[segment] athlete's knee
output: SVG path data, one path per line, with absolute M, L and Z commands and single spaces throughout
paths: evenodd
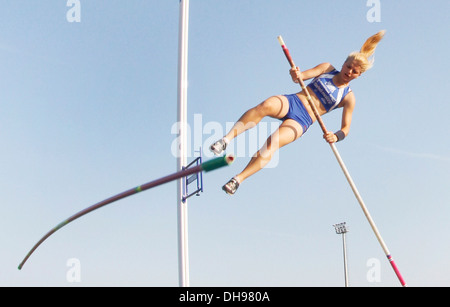
M 271 107 L 271 103 L 266 100 L 262 102 L 254 108 L 254 111 L 258 113 L 258 115 L 262 117 L 266 116 L 270 113 Z
M 280 96 L 272 96 L 261 103 L 256 107 L 258 111 L 261 115 L 268 116 L 278 117 L 283 111 L 284 102 Z
M 262 168 L 267 164 L 269 163 L 272 158 L 274 154 L 274 153 L 268 150 L 267 150 L 263 147 L 253 155 L 252 159 L 254 163 L 258 163 L 261 168 Z
M 266 159 L 270 160 L 275 153 L 280 147 L 280 141 L 278 137 L 273 135 L 271 135 L 259 151 L 259 155 L 264 159 Z

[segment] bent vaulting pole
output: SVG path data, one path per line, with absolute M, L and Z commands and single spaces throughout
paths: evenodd
M 389 251 L 365 204 L 353 181 L 334 143 L 330 143 L 331 148 L 352 189 L 354 194 L 360 205 L 371 227 L 390 263 L 402 286 L 406 287 L 406 283 L 402 276 Z M 298 81 L 302 89 L 307 96 L 308 103 L 313 111 L 316 118 L 323 132 L 326 134 L 327 130 L 323 121 L 315 105 L 314 104 L 305 84 L 301 77 Z M 281 36 L 279 36 L 278 40 L 288 61 L 292 68 L 297 68 Z
M 186 177 L 192 174 L 204 171 L 208 172 L 230 164 L 236 159 L 231 155 L 227 155 L 227 156 L 216 158 L 191 168 L 186 169 L 141 185 L 106 199 L 87 208 L 73 215 L 56 226 L 52 229 L 37 242 L 19 265 L 18 268 L 20 270 L 31 255 L 44 241 L 54 233 L 66 225 L 75 220 L 95 210 L 129 196 L 133 195 L 152 188 L 172 181 L 181 178 Z

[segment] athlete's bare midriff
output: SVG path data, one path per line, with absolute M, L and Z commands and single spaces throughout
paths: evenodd
M 304 90 L 296 94 L 302 102 L 305 108 L 313 121 L 314 122 L 317 120 L 315 115 L 308 101 L 307 96 L 307 95 Z M 321 116 L 328 112 L 326 112 L 325 108 L 324 108 L 315 94 L 312 90 L 308 89 L 308 93 L 309 93 L 315 106 L 318 111 L 320 116 Z

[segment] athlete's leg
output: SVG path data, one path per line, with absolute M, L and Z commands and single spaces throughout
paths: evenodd
M 244 113 L 231 129 L 225 137 L 229 141 L 247 130 L 256 126 L 264 117 L 268 116 L 279 119 L 283 118 L 288 113 L 289 109 L 289 102 L 285 96 L 272 96 L 253 108 Z
M 291 119 L 286 119 L 280 126 L 267 140 L 265 144 L 252 158 L 249 163 L 246 167 L 241 173 L 234 177 L 239 183 L 241 183 L 250 176 L 263 168 L 269 163 L 273 156 L 276 151 L 280 148 L 296 140 L 302 136 L 303 132 L 303 127 L 297 122 Z

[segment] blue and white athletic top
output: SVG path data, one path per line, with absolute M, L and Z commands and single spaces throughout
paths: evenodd
M 342 88 L 338 88 L 332 81 L 333 77 L 340 72 L 335 69 L 328 73 L 323 74 L 313 79 L 308 86 L 312 89 L 328 113 L 332 110 L 337 107 L 342 100 L 348 93 L 352 91 L 350 87 L 348 86 Z

